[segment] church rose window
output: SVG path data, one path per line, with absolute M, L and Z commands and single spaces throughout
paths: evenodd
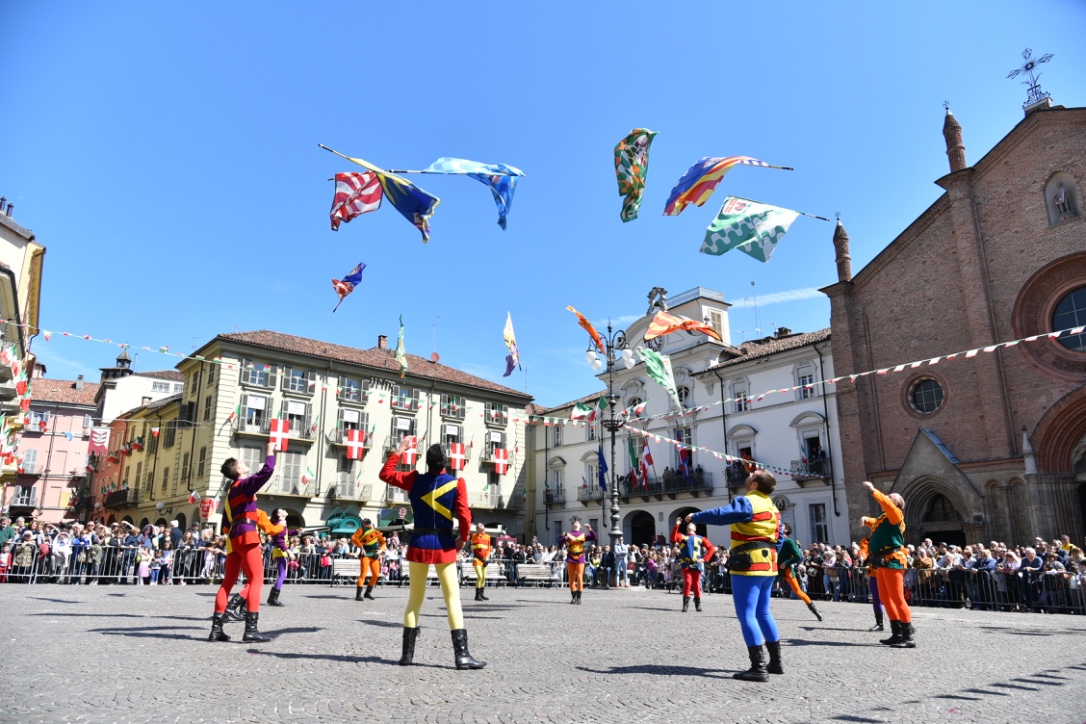
M 1086 325 L 1086 287 L 1079 287 L 1066 295 L 1060 300 L 1053 311 L 1052 320 L 1052 330 L 1057 331 Z M 1075 351 L 1086 351 L 1086 334 L 1078 334 L 1071 336 L 1061 336 L 1057 341 L 1066 348 Z
M 919 381 L 913 387 L 909 396 L 914 409 L 922 413 L 932 413 L 940 407 L 943 401 L 943 390 L 941 385 L 934 379 L 927 378 Z

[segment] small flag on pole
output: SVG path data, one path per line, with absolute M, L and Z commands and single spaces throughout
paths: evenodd
M 339 297 L 339 301 L 333 311 L 335 312 L 344 299 L 350 294 L 361 281 L 362 273 L 366 266 L 364 262 L 360 262 L 341 280 L 333 278 L 332 283 L 336 292 Z

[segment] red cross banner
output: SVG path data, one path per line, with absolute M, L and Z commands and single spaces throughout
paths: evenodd
M 286 451 L 288 446 L 288 436 L 290 429 L 290 425 L 289 420 L 273 419 L 270 423 L 269 437 L 275 442 L 275 451 Z
M 455 470 L 464 470 L 466 458 L 464 444 L 460 443 L 450 443 L 449 448 L 449 453 L 450 469 Z
M 508 471 L 509 463 L 508 461 L 509 457 L 508 450 L 504 448 L 496 448 L 494 451 L 494 458 L 495 472 L 500 475 L 504 475 Z
M 417 462 L 418 452 L 417 446 L 404 451 L 402 463 L 409 466 L 415 466 Z
M 200 502 L 200 513 L 202 519 L 207 519 L 214 512 L 215 506 L 215 499 L 208 497 L 203 497 Z
M 362 459 L 364 455 L 364 432 L 356 429 L 347 429 L 347 448 L 346 457 L 351 460 Z

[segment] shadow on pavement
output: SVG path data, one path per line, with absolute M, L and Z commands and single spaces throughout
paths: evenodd
M 856 643 L 837 641 L 791 639 L 784 639 L 787 646 L 815 646 L 838 647 L 861 647 L 884 646 L 877 641 L 869 643 Z
M 343 663 L 397 663 L 397 661 L 373 656 L 356 656 L 329 654 L 309 654 L 290 652 L 278 652 L 256 649 L 249 649 L 248 653 L 256 655 L 267 656 L 291 660 L 304 659 L 331 661 Z
M 41 597 L 28 597 L 29 599 L 34 600 L 38 600 L 52 602 L 57 603 L 70 604 L 74 604 L 81 603 L 81 601 L 51 598 Z
M 698 667 L 666 665 L 662 664 L 643 664 L 628 666 L 618 666 L 607 669 L 595 669 L 583 666 L 575 667 L 579 670 L 591 673 L 615 675 L 640 674 L 645 674 L 667 676 L 682 676 L 711 678 L 732 680 L 731 673 L 723 670 Z

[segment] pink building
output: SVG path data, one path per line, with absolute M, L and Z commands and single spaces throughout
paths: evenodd
M 19 471 L 16 484 L 5 488 L 0 504 L 12 517 L 21 516 L 58 524 L 68 511 L 70 500 L 80 492 L 87 479 L 87 454 L 93 417 L 96 408 L 95 397 L 100 385 L 83 381 L 82 376 L 76 380 L 54 380 L 36 376 L 32 382 L 32 397 L 28 421 L 20 436 L 19 451 L 23 458 L 23 464 Z

